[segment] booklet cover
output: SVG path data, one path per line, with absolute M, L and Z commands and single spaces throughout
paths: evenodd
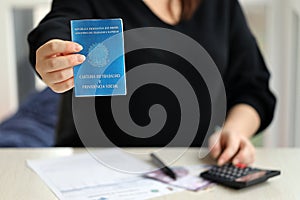
M 80 65 L 74 67 L 74 73 L 75 95 L 77 97 L 92 96 L 103 96 L 126 95 L 125 61 L 124 56 L 124 49 L 123 26 L 122 19 L 93 19 L 91 20 L 71 20 L 71 31 L 72 41 L 76 42 L 83 46 L 83 49 L 80 53 L 86 56 L 86 60 Z

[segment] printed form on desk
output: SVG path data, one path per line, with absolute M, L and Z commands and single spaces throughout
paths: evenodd
M 148 199 L 181 191 L 184 189 L 143 177 L 141 174 L 137 174 L 121 172 L 110 167 L 107 165 L 114 164 L 118 164 L 122 163 L 124 169 L 128 168 L 139 169 L 154 169 L 151 164 L 133 157 L 122 151 L 117 149 L 107 149 L 105 150 L 99 150 L 98 153 L 102 155 L 101 159 L 105 160 L 104 164 L 89 153 L 76 154 L 71 156 L 42 160 L 31 160 L 27 161 L 28 166 L 36 172 L 56 195 L 59 199 L 66 200 L 121 200 L 135 200 Z M 109 164 L 105 164 L 106 160 Z

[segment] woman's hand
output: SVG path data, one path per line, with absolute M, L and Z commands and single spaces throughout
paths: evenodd
M 75 54 L 82 50 L 82 46 L 74 42 L 55 39 L 49 41 L 40 47 L 36 52 L 36 67 L 35 65 L 36 70 L 42 78 L 45 83 L 54 91 L 58 93 L 62 93 L 71 89 L 74 87 L 74 78 L 73 67 L 80 64 L 84 62 L 85 56 L 79 54 Z
M 259 128 L 260 124 L 260 117 L 256 110 L 252 106 L 245 104 L 238 104 L 233 107 L 229 111 L 225 122 L 222 130 L 213 134 L 210 138 L 209 143 L 210 152 L 212 157 L 218 160 L 218 165 L 222 165 L 227 162 L 231 162 L 234 164 L 242 163 L 248 165 L 253 163 L 255 159 L 255 149 L 250 140 L 251 137 L 256 133 Z
M 237 164 L 242 163 L 248 165 L 253 163 L 255 159 L 255 149 L 251 142 L 249 138 L 240 133 L 234 132 L 227 130 L 222 130 L 224 131 L 214 133 L 210 138 L 209 143 L 209 147 L 211 155 L 213 158 L 217 159 L 218 165 L 222 165 L 228 162 L 231 162 L 236 165 Z

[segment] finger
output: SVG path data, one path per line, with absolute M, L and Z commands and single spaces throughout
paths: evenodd
M 210 137 L 209 142 L 209 147 L 211 155 L 213 158 L 217 158 L 220 154 L 222 149 L 221 150 L 220 134 L 221 133 L 215 133 Z
M 37 57 L 42 57 L 40 58 L 48 57 L 62 53 L 65 54 L 75 53 L 80 51 L 84 48 L 82 46 L 77 43 L 69 41 L 66 41 L 54 39 L 55 40 L 51 40 L 40 47 L 37 51 Z
M 72 67 L 69 68 L 53 72 L 48 73 L 45 77 L 44 80 L 46 83 L 51 84 L 60 83 L 69 79 L 73 77 L 74 76 L 74 72 Z
M 71 78 L 60 83 L 57 83 L 53 84 L 50 86 L 52 90 L 58 93 L 62 93 L 67 91 L 73 88 L 74 86 L 74 77 Z
M 249 144 L 245 143 L 242 143 L 241 147 L 239 151 L 233 159 L 233 164 L 235 165 L 239 163 L 243 163 L 244 164 L 249 165 L 253 163 L 255 159 L 255 150 L 251 143 L 249 141 Z
M 237 152 L 239 149 L 239 141 L 234 139 L 234 138 L 227 137 L 229 138 L 227 139 L 224 151 L 223 151 L 218 160 L 218 165 L 222 165 L 229 161 Z
M 45 63 L 44 69 L 43 69 L 45 73 L 58 71 L 60 70 L 78 65 L 85 61 L 85 56 L 80 54 L 71 54 L 73 55 L 69 55 L 63 56 L 55 57 L 47 59 L 46 63 Z
M 211 149 L 211 153 L 212 157 L 216 159 L 217 158 L 218 158 L 221 153 L 222 150 L 221 145 L 219 141 L 217 141 Z

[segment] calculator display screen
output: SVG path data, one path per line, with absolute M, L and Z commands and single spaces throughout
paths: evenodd
M 247 175 L 236 179 L 235 181 L 238 182 L 248 182 L 262 177 L 266 175 L 267 171 L 263 170 L 264 171 L 260 171 L 250 174 Z

